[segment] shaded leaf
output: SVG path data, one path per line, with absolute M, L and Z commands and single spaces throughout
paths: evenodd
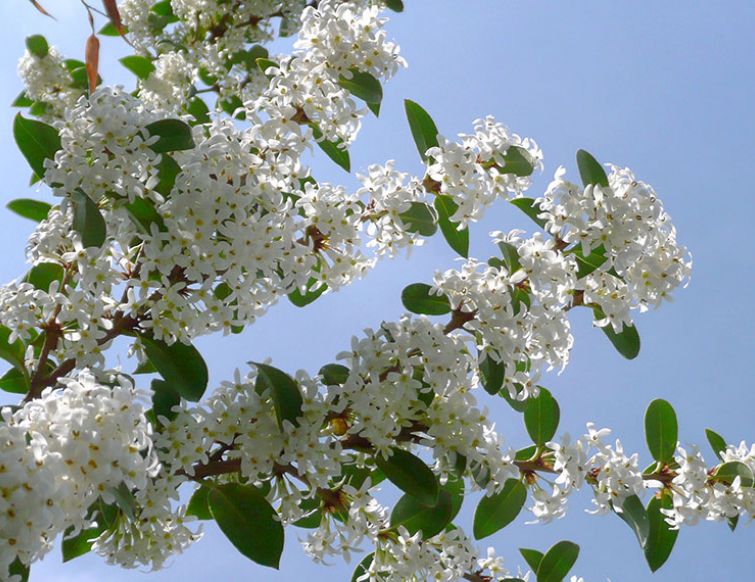
M 200 520 L 208 520 L 212 519 L 212 515 L 210 511 L 208 498 L 210 493 L 210 487 L 205 487 L 200 485 L 193 493 L 189 501 L 186 511 L 186 515 L 195 517 Z
M 139 335 L 147 357 L 170 387 L 188 401 L 196 402 L 200 400 L 208 384 L 208 371 L 204 359 L 194 346 L 178 342 L 168 345 L 164 341 L 155 339 L 146 335 Z
M 439 195 L 435 197 L 434 206 L 438 214 L 438 223 L 445 238 L 451 248 L 464 258 L 468 258 L 469 248 L 469 230 L 467 226 L 459 230 L 459 223 L 454 222 L 449 218 L 457 211 L 458 206 L 449 195 Z
M 621 355 L 628 359 L 633 359 L 637 357 L 640 351 L 640 338 L 637 330 L 634 325 L 628 325 L 625 323 L 620 333 L 616 333 L 610 324 L 604 326 L 600 328 Z M 605 315 L 599 307 L 593 305 L 594 316 L 595 320 L 600 320 L 605 319 Z
M 82 244 L 85 248 L 92 247 L 101 247 L 105 241 L 107 236 L 106 223 L 96 203 L 85 193 L 81 189 L 77 189 L 69 196 L 73 207 L 73 213 L 72 228 L 81 235 Z
M 723 454 L 727 448 L 727 444 L 725 440 L 722 436 L 711 429 L 705 429 L 705 433 L 708 441 L 713 451 L 719 458 L 723 459 Z
M 15 140 L 20 150 L 33 170 L 39 177 L 43 177 L 45 172 L 44 165 L 44 160 L 48 159 L 53 160 L 57 151 L 61 148 L 61 141 L 57 130 L 53 127 L 40 121 L 24 118 L 20 113 L 15 116 L 13 131 Z
M 651 571 L 655 572 L 666 562 L 672 551 L 680 530 L 674 530 L 665 520 L 665 515 L 661 514 L 661 509 L 673 509 L 673 501 L 669 495 L 662 495 L 662 497 L 653 496 L 648 504 L 647 511 L 649 526 L 647 541 L 644 551 L 645 556 Z
M 631 495 L 624 500 L 620 509 L 611 504 L 614 511 L 632 530 L 637 538 L 639 543 L 642 548 L 646 547 L 649 531 L 649 519 L 646 511 L 641 501 L 637 495 Z
M 558 404 L 549 391 L 544 388 L 540 388 L 540 394 L 535 398 L 529 398 L 527 407 L 524 411 L 524 420 L 527 431 L 530 436 L 536 444 L 541 446 L 552 439 L 556 432 L 560 418 L 560 409 Z
M 503 157 L 505 164 L 499 171 L 503 174 L 512 174 L 519 177 L 524 177 L 529 176 L 534 172 L 535 164 L 535 160 L 525 148 L 518 146 L 510 146 L 506 151 Z
M 20 216 L 36 222 L 40 222 L 46 218 L 51 208 L 51 205 L 45 202 L 32 199 L 15 199 L 7 204 L 7 208 Z
M 443 315 L 451 312 L 451 307 L 448 298 L 442 294 L 431 293 L 432 286 L 422 283 L 415 283 L 404 288 L 401 295 L 401 301 L 405 308 L 412 313 L 430 315 Z
M 598 161 L 590 154 L 584 150 L 579 149 L 576 155 L 577 163 L 580 175 L 584 186 L 593 185 L 597 185 L 608 188 L 609 184 L 605 171 Z
M 436 476 L 423 461 L 411 453 L 393 446 L 391 457 L 386 458 L 381 455 L 375 455 L 376 465 L 382 470 L 386 477 L 400 489 L 416 498 L 419 502 L 427 506 L 432 506 L 436 504 L 439 496 L 439 488 Z
M 366 575 L 374 559 L 374 552 L 365 556 L 359 563 L 356 567 L 351 578 L 351 582 L 358 582 L 362 577 Z
M 325 140 L 321 131 L 316 125 L 311 124 L 314 139 L 320 148 L 329 158 L 346 171 L 350 173 L 350 156 L 348 150 L 343 145 L 343 143 L 340 139 L 336 142 Z
M 573 566 L 577 559 L 579 554 L 579 546 L 570 541 L 560 541 L 555 544 L 546 552 L 541 561 L 537 573 L 537 582 L 561 582 L 567 575 Z
M 656 399 L 650 403 L 645 414 L 645 431 L 648 447 L 654 459 L 663 463 L 670 463 L 673 459 L 677 444 L 678 436 L 678 426 L 676 414 L 671 404 L 663 399 Z
M 259 363 L 254 363 L 258 370 L 256 389 L 258 393 L 269 393 L 272 399 L 279 427 L 285 419 L 296 426 L 300 425 L 297 419 L 302 415 L 303 398 L 297 383 L 286 373 L 272 366 Z
M 478 366 L 480 374 L 481 383 L 486 392 L 492 395 L 498 394 L 502 387 L 505 374 L 505 368 L 503 363 L 496 360 L 488 354 L 484 352 L 480 354 Z
M 325 364 L 319 371 L 319 374 L 322 378 L 323 383 L 328 386 L 335 385 L 341 385 L 347 381 L 350 371 L 348 367 L 338 364 Z
M 438 146 L 438 129 L 431 117 L 419 104 L 407 99 L 404 101 L 406 114 L 412 135 L 423 162 L 428 160 L 426 153 L 428 149 Z
M 29 380 L 23 373 L 22 371 L 15 367 L 10 369 L 0 377 L 0 390 L 10 393 L 23 395 L 27 393 L 30 385 Z
M 437 226 L 434 214 L 428 204 L 420 202 L 411 202 L 409 210 L 405 211 L 399 215 L 408 232 L 416 233 L 425 236 L 432 236 L 437 230 Z
M 736 478 L 740 478 L 741 487 L 751 487 L 755 486 L 755 478 L 751 469 L 745 464 L 739 461 L 731 461 L 721 464 L 715 471 L 712 478 L 727 485 L 731 485 Z
M 516 198 L 510 201 L 511 203 L 522 211 L 540 227 L 545 229 L 546 221 L 543 219 L 537 216 L 543 212 L 536 203 L 534 199 L 525 197 L 519 197 L 521 198 Z
M 507 480 L 501 491 L 493 495 L 482 497 L 475 511 L 473 529 L 475 539 L 482 539 L 493 534 L 509 524 L 518 516 L 526 500 L 527 495 L 526 488 L 520 480 L 511 478 Z
M 149 124 L 144 128 L 150 136 L 157 136 L 160 138 L 149 147 L 156 153 L 165 153 L 191 149 L 195 147 L 191 127 L 184 122 L 178 119 L 164 119 Z

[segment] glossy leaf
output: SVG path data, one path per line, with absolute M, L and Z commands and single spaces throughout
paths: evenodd
M 456 517 L 463 501 L 463 481 L 459 479 L 450 479 L 440 490 L 437 503 L 432 506 L 423 505 L 414 497 L 408 494 L 401 497 L 394 507 L 390 519 L 391 527 L 395 528 L 399 526 L 405 527 L 411 535 L 421 530 L 423 539 L 427 539 L 434 536 L 444 530 L 447 525 Z
M 662 495 L 662 497 L 653 496 L 647 507 L 647 512 L 649 523 L 649 530 L 644 553 L 651 571 L 655 572 L 666 562 L 672 551 L 680 530 L 671 529 L 670 525 L 665 521 L 666 517 L 660 509 L 673 509 L 673 501 L 669 495 Z
M 148 124 L 145 128 L 150 137 L 157 136 L 160 138 L 149 147 L 156 153 L 166 153 L 177 151 L 192 149 L 195 145 L 192 135 L 192 130 L 190 126 L 184 122 L 178 119 L 165 119 Z
M 725 452 L 727 448 L 727 444 L 725 440 L 722 436 L 711 429 L 705 429 L 705 433 L 708 441 L 713 451 L 719 458 L 723 459 L 723 452 Z
M 537 550 L 533 549 L 524 548 L 520 548 L 520 552 L 523 557 L 527 563 L 534 573 L 537 573 L 540 564 L 544 555 L 543 553 Z
M 155 224 L 160 232 L 165 232 L 167 229 L 162 217 L 155 208 L 152 200 L 144 198 L 135 198 L 134 201 L 127 204 L 125 206 L 132 221 L 141 232 L 149 235 L 152 231 L 152 225 Z
M 313 277 L 308 282 L 306 290 L 296 289 L 288 295 L 290 302 L 296 306 L 302 308 L 317 300 L 328 288 L 328 286 L 317 279 Z M 314 286 L 319 283 L 319 286 Z
M 404 288 L 401 295 L 401 301 L 405 308 L 412 313 L 428 315 L 443 315 L 451 312 L 451 307 L 448 298 L 442 294 L 431 293 L 432 286 L 422 283 L 415 283 Z
M 473 529 L 475 539 L 482 539 L 493 534 L 512 522 L 519 514 L 526 500 L 527 494 L 525 486 L 517 479 L 507 479 L 502 490 L 494 495 L 483 497 L 480 501 L 475 511 Z
M 489 354 L 485 353 L 481 353 L 479 357 L 479 361 L 478 365 L 481 383 L 485 391 L 491 395 L 495 395 L 499 393 L 502 387 L 505 374 L 505 368 L 503 363 L 496 360 Z
M 144 80 L 148 78 L 156 69 L 151 59 L 147 57 L 139 55 L 130 55 L 120 59 L 119 61 L 123 66 L 136 75 L 139 79 Z
M 286 373 L 272 366 L 259 363 L 254 363 L 258 370 L 256 389 L 258 393 L 268 393 L 272 399 L 278 423 L 282 427 L 283 420 L 287 420 L 298 427 L 298 419 L 302 413 L 303 399 L 297 383 Z
M 331 364 L 327 364 L 321 367 L 319 371 L 319 374 L 322 378 L 323 383 L 328 386 L 344 384 L 348 378 L 350 371 L 348 367 L 338 364 L 333 363 Z
M 151 387 L 153 392 L 152 397 L 153 411 L 158 422 L 160 417 L 164 417 L 170 421 L 177 417 L 177 412 L 172 408 L 180 405 L 181 399 L 181 395 L 171 387 L 169 383 L 163 380 L 155 379 L 151 383 Z
M 0 377 L 0 390 L 10 393 L 17 394 L 25 394 L 28 392 L 30 384 L 28 379 L 20 369 L 13 367 Z
M 258 564 L 278 569 L 284 543 L 284 530 L 278 516 L 273 508 L 264 497 L 253 487 L 235 483 L 213 486 L 208 496 L 208 503 L 211 514 L 224 534 L 241 553 Z
M 656 399 L 650 403 L 645 414 L 645 433 L 649 450 L 654 459 L 663 463 L 670 463 L 673 459 L 677 444 L 678 436 L 678 426 L 676 414 L 671 404 L 663 399 Z
M 560 409 L 558 404 L 549 391 L 544 388 L 540 388 L 540 394 L 535 398 L 529 398 L 527 407 L 524 411 L 524 422 L 528 433 L 535 443 L 541 446 L 552 439 L 556 432 L 560 418 Z
M 624 324 L 621 333 L 616 333 L 611 325 L 609 324 L 600 328 L 621 355 L 628 359 L 634 359 L 639 355 L 641 343 L 639 334 L 635 326 Z M 605 319 L 605 314 L 596 306 L 593 307 L 595 320 Z
M 428 506 L 433 506 L 437 503 L 439 495 L 439 486 L 436 476 L 423 461 L 411 453 L 393 446 L 391 457 L 386 458 L 379 454 L 375 456 L 376 464 L 390 481 L 403 491 L 414 497 L 422 504 Z
M 398 215 L 404 224 L 407 231 L 425 236 L 433 236 L 437 230 L 437 224 L 432 210 L 426 203 L 418 202 L 411 202 L 409 210 Z
M 386 7 L 393 11 L 398 13 L 403 12 L 404 8 L 403 0 L 385 0 Z
M 539 226 L 544 229 L 547 221 L 537 216 L 543 212 L 542 211 L 533 198 L 521 197 L 509 201 L 518 208 Z
M 569 541 L 560 541 L 555 544 L 546 552 L 541 561 L 537 573 L 537 582 L 561 582 L 567 575 L 577 560 L 579 553 L 579 546 Z
M 56 152 L 61 148 L 61 141 L 57 130 L 53 127 L 40 121 L 24 118 L 20 113 L 15 116 L 13 130 L 14 138 L 21 152 L 37 176 L 43 177 L 45 172 L 44 163 L 46 159 L 53 160 Z
M 465 227 L 459 231 L 458 223 L 451 221 L 450 217 L 457 211 L 458 206 L 449 195 L 438 195 L 435 199 L 434 206 L 438 214 L 438 223 L 445 238 L 451 248 L 464 258 L 468 258 L 469 248 L 469 229 Z
M 646 546 L 649 530 L 649 519 L 645 508 L 637 495 L 631 495 L 624 500 L 620 509 L 611 505 L 616 513 L 632 530 L 637 538 L 639 543 L 642 548 Z
M 438 146 L 438 136 L 439 132 L 435 123 L 427 112 L 418 104 L 408 99 L 404 101 L 405 109 L 411 132 L 422 160 L 427 161 L 426 153 L 428 149 Z
M 370 74 L 365 72 L 362 72 L 357 69 L 351 69 L 349 77 L 342 75 L 339 77 L 338 84 L 355 96 L 370 104 L 380 104 L 383 97 L 383 91 L 380 81 Z
M 11 332 L 7 327 L 0 325 L 0 357 L 21 371 L 25 372 L 25 347 L 21 341 L 17 339 L 12 342 L 9 341 Z
M 719 466 L 713 474 L 713 479 L 730 486 L 736 478 L 739 478 L 742 487 L 751 487 L 755 486 L 755 478 L 751 469 L 744 463 L 737 461 L 729 461 Z
M 200 400 L 206 389 L 208 382 L 208 370 L 205 362 L 201 355 L 194 346 L 178 342 L 169 345 L 164 342 L 145 335 L 139 335 L 140 339 L 148 358 L 169 386 L 186 400 L 196 402 Z
M 51 205 L 45 202 L 32 199 L 14 199 L 6 205 L 8 209 L 20 216 L 36 222 L 40 222 L 47 218 Z
M 49 44 L 44 36 L 38 34 L 27 37 L 25 43 L 29 53 L 39 58 L 45 58 L 49 53 Z
M 317 126 L 311 125 L 314 137 L 317 144 L 320 148 L 329 158 L 346 171 L 350 172 L 351 167 L 350 160 L 350 156 L 348 150 L 342 146 L 343 142 L 340 140 L 336 142 L 325 140 L 321 131 Z
M 191 497 L 187 506 L 186 515 L 195 517 L 200 520 L 212 520 L 212 515 L 209 506 L 209 496 L 211 488 L 200 485 L 194 492 Z
M 356 567 L 351 578 L 351 582 L 360 582 L 367 573 L 374 559 L 374 552 L 365 556 L 359 563 Z
M 578 267 L 577 274 L 577 278 L 580 279 L 585 277 L 596 270 L 606 262 L 608 258 L 605 249 L 602 245 L 594 249 L 586 257 L 583 253 L 581 245 L 577 245 L 571 253 L 575 258 Z
M 576 157 L 579 171 L 584 186 L 593 185 L 597 185 L 608 188 L 609 184 L 605 171 L 599 162 L 590 154 L 584 150 L 578 150 Z
M 499 171 L 503 174 L 512 174 L 519 177 L 523 177 L 530 176 L 534 171 L 535 165 L 535 161 L 529 152 L 525 149 L 519 146 L 510 146 L 506 151 L 503 157 L 505 164 Z

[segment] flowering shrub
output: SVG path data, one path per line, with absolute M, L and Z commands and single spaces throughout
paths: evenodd
M 577 439 L 558 433 L 560 405 L 541 383 L 545 373 L 566 368 L 574 341 L 568 318 L 571 309 L 589 309 L 598 328 L 625 358 L 635 358 L 641 347 L 634 316 L 663 304 L 689 280 L 692 262 L 656 192 L 626 168 L 602 164 L 584 150 L 576 153 L 577 185 L 560 166 L 543 196 L 526 196 L 534 173 L 543 169 L 543 154 L 533 139 L 521 137 L 491 117 L 474 121 L 471 133 L 445 138 L 419 103 L 405 101 L 407 119 L 425 169 L 419 177 L 400 171 L 391 160 L 370 166 L 356 191 L 315 180 L 302 155 L 315 146 L 350 172 L 349 146 L 357 139 L 363 117 L 380 113 L 382 85 L 407 65 L 384 30 L 385 10 L 402 11 L 401 0 L 160 0 L 103 0 L 107 24 L 98 34 L 121 35 L 134 52 L 120 61 L 136 77 L 134 90 L 102 85 L 98 76 L 99 42 L 94 32 L 86 43 L 86 62 L 65 58 L 41 36 L 30 36 L 18 69 L 26 87 L 18 99 L 14 136 L 34 175 L 60 202 L 53 206 L 28 198 L 10 202 L 10 209 L 39 223 L 27 242 L 28 273 L 0 288 L 0 356 L 11 365 L 0 386 L 22 398 L 18 406 L 3 408 L 0 426 L 0 578 L 17 581 L 60 540 L 66 561 L 93 550 L 114 565 L 156 569 L 201 537 L 202 520 L 214 520 L 237 550 L 259 564 L 278 568 L 286 529 L 307 531 L 303 549 L 317 563 L 367 549 L 353 574 L 354 581 L 459 580 L 561 580 L 569 576 L 580 548 L 565 540 L 544 551 L 522 550 L 525 564 L 511 573 L 491 548 L 482 554 L 474 543 L 511 524 L 526 506 L 536 523 L 564 517 L 570 495 L 579 488 L 592 492 L 595 513 L 615 513 L 632 527 L 652 571 L 664 565 L 682 528 L 702 520 L 726 521 L 732 528 L 755 512 L 755 448 L 708 432 L 713 458 L 678 445 L 676 412 L 664 399 L 650 402 L 645 419 L 650 465 L 591 422 Z M 406 288 L 401 297 L 408 314 L 365 331 L 316 374 L 282 370 L 260 361 L 207 394 L 208 369 L 192 342 L 202 335 L 238 333 L 282 299 L 303 307 L 369 273 L 379 259 L 401 255 L 439 233 L 465 262 Z M 493 232 L 488 260 L 469 258 L 469 230 L 493 203 L 511 203 L 531 218 L 538 232 Z M 520 413 L 533 444 L 517 452 L 507 447 L 488 416 L 487 406 L 510 406 Z M 127 339 L 134 372 L 113 368 L 106 355 L 116 337 Z M 482 491 L 470 533 L 453 523 L 466 494 Z M 264 44 L 295 34 L 292 54 L 270 54 Z M 396 487 L 403 495 L 391 509 L 375 497 L 381 487 Z M 180 504 L 179 489 L 193 491 L 188 505 Z M 133 378 L 154 374 L 148 390 Z

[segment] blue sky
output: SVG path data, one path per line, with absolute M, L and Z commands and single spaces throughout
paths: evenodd
M 752 305 L 755 276 L 752 235 L 753 195 L 751 171 L 755 157 L 753 26 L 755 6 L 752 2 L 622 1 L 545 2 L 408 0 L 406 13 L 393 16 L 389 28 L 411 66 L 388 85 L 380 121 L 368 120 L 352 153 L 352 166 L 361 171 L 370 163 L 394 159 L 401 170 L 422 171 L 403 115 L 402 98 L 414 99 L 430 111 L 444 135 L 470 130 L 474 118 L 491 113 L 518 133 L 535 138 L 545 152 L 546 170 L 529 193 L 539 196 L 558 164 L 565 164 L 575 179 L 574 152 L 583 147 L 600 159 L 628 166 L 657 189 L 694 259 L 693 283 L 664 308 L 637 317 L 643 350 L 635 361 L 622 360 L 583 312 L 571 317 L 576 340 L 571 364 L 562 375 L 543 380 L 562 404 L 562 429 L 578 435 L 588 420 L 613 428 L 629 448 L 649 459 L 641 430 L 645 405 L 656 396 L 668 399 L 677 408 L 682 443 L 699 442 L 708 456 L 703 430 L 712 426 L 730 441 L 753 440 L 752 416 L 755 405 L 752 377 L 755 317 Z M 401 316 L 400 291 L 408 283 L 430 280 L 435 270 L 453 267 L 455 256 L 440 238 L 433 239 L 409 258 L 381 263 L 367 278 L 302 310 L 282 303 L 242 335 L 197 341 L 210 365 L 214 382 L 231 376 L 234 367 L 270 356 L 279 368 L 317 370 L 364 328 Z M 652 577 L 629 529 L 614 516 L 587 516 L 588 492 L 573 496 L 567 518 L 547 526 L 525 526 L 526 516 L 482 543 L 495 545 L 511 567 L 522 563 L 517 547 L 546 548 L 559 539 L 571 539 L 583 547 L 575 571 L 590 581 L 745 579 L 755 566 L 753 527 L 741 527 L 733 535 L 723 523 L 702 524 L 682 531 L 670 561 Z M 295 539 L 304 531 L 291 529 L 280 573 L 258 567 L 236 553 L 214 528 L 208 526 L 205 539 L 162 571 L 148 576 L 152 581 L 217 579 L 226 581 L 349 580 L 351 566 L 318 567 L 304 557 Z M 77 1 L 49 0 L 44 4 L 60 18 L 56 23 L 37 14 L 26 0 L 5 0 L 0 7 L 4 28 L 0 67 L 0 102 L 9 104 L 21 88 L 14 71 L 26 35 L 42 32 L 69 57 L 81 58 L 87 30 L 85 17 Z M 148 580 L 142 573 L 109 568 L 92 555 L 63 566 L 56 552 L 33 568 L 32 581 L 69 582 Z M 14 110 L 0 109 L 0 166 L 4 179 L 0 192 L 3 202 L 25 196 L 47 197 L 28 188 L 28 168 L 13 144 L 11 127 Z M 32 224 L 7 212 L 0 214 L 0 244 L 5 251 L 0 267 L 0 280 L 10 280 L 23 272 L 23 248 Z M 502 202 L 472 229 L 472 254 L 484 259 L 492 253 L 488 231 L 531 227 L 530 222 Z M 528 444 L 519 416 L 502 401 L 487 400 L 500 429 L 514 448 Z M 114 60 L 123 53 L 117 40 L 103 41 L 102 69 L 106 82 L 128 81 Z M 355 180 L 325 160 L 316 160 L 315 178 L 353 185 Z M 469 499 L 462 510 L 461 525 L 469 526 L 476 499 Z

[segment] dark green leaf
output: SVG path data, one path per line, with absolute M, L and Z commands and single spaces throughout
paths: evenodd
M 663 399 L 656 399 L 651 402 L 647 409 L 645 416 L 645 430 L 647 443 L 651 454 L 656 461 L 669 464 L 672 460 L 676 450 L 678 435 L 678 427 L 676 414 L 671 404 Z
M 365 556 L 359 563 L 356 567 L 351 578 L 351 582 L 357 582 L 364 577 L 367 573 L 374 559 L 374 552 Z
M 323 513 L 320 507 L 320 500 L 318 496 L 310 498 L 305 498 L 298 506 L 305 512 L 303 517 L 293 523 L 294 526 L 309 529 L 314 529 L 319 527 L 322 523 Z
M 570 541 L 560 541 L 555 544 L 546 552 L 541 561 L 537 573 L 537 582 L 561 582 L 567 575 L 573 566 L 577 559 L 579 554 L 579 546 Z
M 33 105 L 34 101 L 30 99 L 25 91 L 22 91 L 11 104 L 12 107 L 17 107 L 21 108 L 26 107 Z
M 154 415 L 159 421 L 159 417 L 164 417 L 171 422 L 177 415 L 176 411 L 172 410 L 174 406 L 180 405 L 181 399 L 180 394 L 169 385 L 166 381 L 158 379 L 154 379 L 151 383 L 153 393 L 152 398 Z
M 180 166 L 175 160 L 175 159 L 167 154 L 162 154 L 160 162 L 157 166 L 159 182 L 155 187 L 156 191 L 165 197 L 169 197 L 175 184 L 176 178 L 182 171 Z
M 210 511 L 208 498 L 210 493 L 210 487 L 205 487 L 200 485 L 194 492 L 189 501 L 186 511 L 186 516 L 193 516 L 200 520 L 208 520 L 212 519 L 212 515 Z
M 130 55 L 120 59 L 119 61 L 123 66 L 136 75 L 139 79 L 144 80 L 148 78 L 155 70 L 155 66 L 150 58 L 139 55 Z
M 438 146 L 438 129 L 431 117 L 420 105 L 410 100 L 404 100 L 405 109 L 411 132 L 422 160 L 426 162 L 427 158 L 426 153 L 428 149 Z
M 613 509 L 616 513 L 624 522 L 628 524 L 636 536 L 641 547 L 645 548 L 649 532 L 649 519 L 646 511 L 641 501 L 637 495 L 631 495 L 624 500 L 620 509 L 611 504 Z
M 20 580 L 20 582 L 28 582 L 30 573 L 30 566 L 23 564 L 17 557 L 10 565 L 8 573 L 12 576 L 18 576 L 17 580 Z
M 286 373 L 272 366 L 259 363 L 254 363 L 258 370 L 256 389 L 258 393 L 268 393 L 272 399 L 278 423 L 282 427 L 283 420 L 287 420 L 297 427 L 299 423 L 297 419 L 301 416 L 302 412 L 303 399 L 297 383 Z
M 70 537 L 64 537 L 62 543 L 62 555 L 64 563 L 86 554 L 92 549 L 92 544 L 93 540 L 101 535 L 105 529 L 104 525 L 102 526 L 94 527 L 81 530 L 76 536 Z
M 0 357 L 8 362 L 21 371 L 25 373 L 25 347 L 21 341 L 17 339 L 13 343 L 9 342 L 11 331 L 4 326 L 0 326 Z
M 518 516 L 526 500 L 527 494 L 526 487 L 517 479 L 507 479 L 502 490 L 494 495 L 483 497 L 480 501 L 475 511 L 473 529 L 475 539 L 482 539 L 491 535 L 508 525 Z
M 105 242 L 107 235 L 107 229 L 105 221 L 96 203 L 85 193 L 81 189 L 77 189 L 71 193 L 70 198 L 73 208 L 73 215 L 72 228 L 80 234 L 83 246 L 86 248 L 91 247 L 101 247 Z
M 158 230 L 164 232 L 167 228 L 162 218 L 155 208 L 153 202 L 149 199 L 136 197 L 134 201 L 125 205 L 130 217 L 139 230 L 146 234 L 151 234 L 151 224 L 157 225 Z
M 714 473 L 712 478 L 727 485 L 731 485 L 738 476 L 742 487 L 751 487 L 755 486 L 755 478 L 751 469 L 743 463 L 738 461 L 730 461 L 719 466 Z
M 125 483 L 122 482 L 118 487 L 110 487 L 109 491 L 115 499 L 115 503 L 120 510 L 132 521 L 135 519 L 137 503 L 132 492 Z
M 469 250 L 469 229 L 465 227 L 459 231 L 459 223 L 452 222 L 450 218 L 457 210 L 458 206 L 449 195 L 438 195 L 435 199 L 434 206 L 438 214 L 438 223 L 445 238 L 453 250 L 463 257 L 467 259 Z
M 527 461 L 533 458 L 538 449 L 537 445 L 531 445 L 515 452 L 515 460 L 520 461 Z
M 719 458 L 723 459 L 723 452 L 725 452 L 727 448 L 727 444 L 725 440 L 722 436 L 711 429 L 705 429 L 705 433 L 708 441 L 713 451 Z
M 448 298 L 442 294 L 431 293 L 431 286 L 423 283 L 415 283 L 404 288 L 401 295 L 402 303 L 407 310 L 413 313 L 429 315 L 443 315 L 451 312 L 451 307 Z
M 200 400 L 208 384 L 208 370 L 204 360 L 194 346 L 178 342 L 169 345 L 164 342 L 145 335 L 139 336 L 148 358 L 171 388 L 187 400 L 195 402 Z
M 47 56 L 49 52 L 49 45 L 44 36 L 36 34 L 38 35 L 33 35 L 26 38 L 26 46 L 31 54 L 39 58 L 43 58 Z
M 535 165 L 535 161 L 529 152 L 525 149 L 519 146 L 510 146 L 505 152 L 504 156 L 505 166 L 499 171 L 503 174 L 512 174 L 519 177 L 523 177 L 530 176 L 534 171 Z
M 581 245 L 577 245 L 569 254 L 573 254 L 577 262 L 578 269 L 576 278 L 581 279 L 593 272 L 607 261 L 607 258 L 605 249 L 602 245 L 592 250 L 589 255 L 585 256 L 583 253 Z
M 317 300 L 328 288 L 327 284 L 321 283 L 319 279 L 314 278 L 310 278 L 307 285 L 307 289 L 303 292 L 298 288 L 287 295 L 292 304 L 298 307 L 302 308 Z M 320 285 L 315 288 L 316 283 L 320 283 Z
M 44 163 L 46 159 L 54 160 L 55 154 L 61 147 L 61 141 L 57 130 L 48 124 L 32 119 L 26 119 L 20 113 L 15 116 L 13 131 L 15 140 L 20 150 L 33 170 L 39 177 L 43 177 L 45 172 Z
M 628 359 L 632 359 L 636 358 L 640 351 L 640 339 L 636 326 L 624 324 L 621 333 L 616 333 L 610 323 L 600 328 L 621 355 Z M 595 320 L 600 320 L 605 319 L 605 315 L 599 307 L 593 305 L 594 316 Z
M 221 530 L 236 548 L 245 556 L 259 564 L 278 569 L 284 545 L 284 530 L 278 516 L 273 508 L 255 488 L 235 483 L 230 483 L 212 487 L 208 497 L 210 511 Z
M 340 385 L 345 383 L 348 378 L 350 371 L 347 367 L 342 365 L 333 363 L 334 364 L 326 364 L 320 369 L 319 374 L 322 378 L 324 384 L 329 386 L 334 385 Z
M 538 550 L 525 548 L 520 548 L 520 552 L 531 569 L 535 573 L 537 573 L 544 554 Z
M 542 211 L 533 198 L 521 197 L 511 200 L 511 203 L 522 211 L 540 227 L 545 229 L 546 221 L 538 216 Z
M 0 379 L 0 390 L 10 393 L 17 394 L 26 394 L 30 388 L 29 379 L 24 375 L 22 371 L 15 367 L 8 370 Z
M 346 171 L 350 173 L 350 156 L 348 150 L 342 146 L 343 143 L 340 139 L 336 142 L 325 140 L 321 131 L 317 126 L 312 124 L 311 127 L 313 132 L 313 136 L 317 144 L 320 148 L 329 158 Z
M 593 185 L 597 185 L 605 187 L 609 186 L 608 178 L 603 168 L 597 160 L 590 154 L 584 150 L 578 150 L 576 157 L 579 171 L 584 186 Z
M 735 531 L 739 521 L 739 515 L 727 519 L 727 524 L 731 531 L 733 532 Z
M 535 398 L 529 398 L 529 403 L 524 413 L 524 420 L 527 431 L 530 436 L 536 444 L 541 446 L 552 439 L 556 432 L 560 418 L 560 412 L 559 405 L 548 390 L 544 388 L 540 388 L 540 394 Z
M 404 8 L 403 0 L 385 0 L 385 4 L 387 8 L 398 13 L 403 12 Z
M 52 205 L 45 202 L 31 199 L 15 199 L 7 204 L 7 208 L 22 217 L 32 220 L 36 222 L 40 222 L 46 218 Z
M 166 153 L 176 151 L 192 149 L 195 145 L 192 135 L 192 131 L 190 126 L 184 122 L 178 119 L 164 119 L 149 124 L 144 128 L 150 136 L 157 136 L 160 138 L 149 147 L 156 153 Z
M 189 102 L 187 109 L 188 113 L 194 117 L 195 123 L 200 124 L 209 123 L 210 121 L 209 109 L 206 103 L 199 97 L 194 97 Z
M 432 236 L 437 230 L 437 226 L 434 215 L 428 204 L 420 202 L 412 202 L 409 209 L 399 215 L 406 228 L 407 231 L 425 236 Z
M 492 395 L 498 394 L 502 388 L 505 372 L 505 368 L 502 362 L 497 361 L 489 354 L 485 353 L 481 353 L 479 357 L 479 370 L 481 383 L 486 392 Z
M 377 465 L 391 482 L 404 492 L 415 497 L 422 504 L 428 506 L 434 506 L 437 502 L 439 495 L 439 488 L 437 478 L 427 465 L 420 459 L 411 453 L 393 446 L 392 453 L 387 459 L 379 454 L 374 457 Z
M 362 72 L 357 69 L 351 69 L 349 78 L 343 75 L 339 77 L 338 84 L 355 96 L 371 104 L 380 104 L 383 97 L 383 91 L 380 82 L 375 77 L 368 73 Z
M 672 551 L 680 530 L 673 530 L 665 520 L 665 516 L 661 513 L 661 509 L 673 509 L 673 501 L 669 495 L 663 495 L 660 499 L 656 496 L 652 497 L 647 508 L 647 512 L 649 523 L 649 531 L 646 545 L 644 550 L 645 556 L 651 571 L 655 572 L 666 562 Z
M 49 291 L 51 284 L 55 281 L 62 283 L 64 276 L 64 271 L 63 267 L 55 263 L 39 263 L 31 269 L 24 279 L 24 281 L 30 283 L 37 289 L 45 291 Z
M 463 500 L 463 481 L 458 479 L 451 479 L 441 488 L 437 503 L 432 506 L 423 505 L 414 497 L 408 494 L 401 497 L 394 507 L 390 519 L 391 527 L 404 526 L 411 535 L 421 530 L 423 539 L 427 539 L 441 532 L 457 515 Z

